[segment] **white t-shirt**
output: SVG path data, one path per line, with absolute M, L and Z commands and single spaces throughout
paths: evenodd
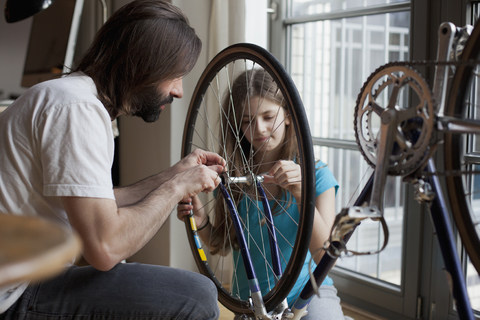
M 111 171 L 114 151 L 114 140 L 109 114 L 97 97 L 97 91 L 92 79 L 82 73 L 75 73 L 66 77 L 41 83 L 31 88 L 0 115 L 0 212 L 19 215 L 41 216 L 69 225 L 68 219 L 61 202 L 60 196 L 72 196 L 114 199 Z M 13 286 L 0 288 L 0 314 L 10 307 L 26 289 L 24 284 L 12 291 Z

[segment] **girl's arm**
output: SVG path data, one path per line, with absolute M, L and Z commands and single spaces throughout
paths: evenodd
M 335 210 L 335 187 L 332 187 L 316 197 L 315 213 L 311 239 L 309 248 L 314 260 L 317 265 L 324 254 L 324 250 L 317 250 L 323 248 L 324 244 L 328 239 L 334 222 L 336 213 Z

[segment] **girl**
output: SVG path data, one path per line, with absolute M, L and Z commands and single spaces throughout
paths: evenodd
M 295 161 L 299 156 L 293 127 L 282 94 L 269 74 L 262 69 L 253 69 L 242 73 L 236 78 L 222 104 L 222 123 L 228 123 L 220 134 L 222 155 L 227 161 L 228 176 L 262 175 L 264 179 L 263 186 L 269 200 L 274 219 L 278 243 L 281 253 L 288 260 L 292 250 L 290 245 L 295 242 L 296 230 L 294 220 L 298 221 L 299 215 L 298 206 L 301 200 L 301 168 Z M 231 286 L 231 293 L 246 300 L 250 294 L 248 283 L 235 234 L 227 231 L 231 228 L 230 216 L 218 191 L 214 214 L 214 219 L 210 219 L 198 196 L 183 201 L 178 207 L 178 218 L 182 220 L 192 209 L 198 229 L 198 234 L 209 248 L 211 254 L 225 255 L 232 251 L 235 270 Z M 261 250 L 264 243 L 268 244 L 266 226 L 261 202 L 257 201 L 255 186 L 229 184 L 229 191 L 236 204 L 242 223 L 249 226 L 249 231 L 244 234 L 250 244 L 250 252 L 259 283 L 263 294 L 273 287 L 275 280 L 271 268 L 265 266 L 265 260 L 270 261 L 270 252 Z M 312 235 L 308 254 L 301 273 L 293 289 L 287 298 L 291 306 L 309 277 L 309 262 L 312 257 L 311 253 L 322 247 L 329 236 L 335 217 L 335 195 L 339 185 L 333 175 L 324 163 L 319 161 L 316 165 L 316 208 Z M 320 298 L 316 295 L 308 307 L 308 314 L 303 319 L 345 319 L 332 279 L 327 276 L 320 289 Z M 322 254 L 315 254 L 314 261 L 318 264 Z

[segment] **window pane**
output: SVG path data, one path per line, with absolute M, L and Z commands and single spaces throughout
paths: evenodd
M 473 265 L 470 261 L 468 261 L 466 277 L 467 287 L 468 293 L 470 300 L 472 308 L 478 311 L 480 310 L 480 278 Z
M 372 6 L 376 6 L 394 3 L 405 2 L 405 0 L 293 0 L 291 8 L 291 17 L 295 17 L 309 15 L 335 12 L 339 12 L 347 10 L 356 9 L 367 8 Z
M 310 123 L 313 136 L 327 138 L 354 140 L 353 123 L 354 109 L 357 97 L 364 82 L 373 71 L 381 65 L 391 61 L 403 60 L 408 57 L 409 33 L 408 25 L 410 17 L 409 12 L 393 13 L 344 19 L 295 24 L 291 27 L 291 48 L 290 73 L 302 97 Z
M 387 248 L 379 254 L 362 256 L 348 257 L 339 259 L 336 266 L 362 273 L 371 277 L 397 285 L 401 284 L 402 248 L 403 222 L 403 189 L 400 177 L 388 177 L 385 193 L 385 205 L 384 214 L 388 225 L 390 238 Z M 358 151 L 316 146 L 314 150 L 316 159 L 327 163 L 340 185 L 336 198 L 336 211 L 339 212 L 341 208 L 351 206 L 358 196 L 373 171 L 366 163 Z M 366 219 L 354 233 L 347 246 L 349 250 L 362 252 L 379 250 L 383 243 L 383 231 L 380 224 Z

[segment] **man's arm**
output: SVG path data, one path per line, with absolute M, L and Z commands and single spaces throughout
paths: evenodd
M 133 205 L 145 198 L 145 196 L 154 190 L 154 189 L 163 184 L 171 178 L 171 168 L 158 174 L 151 176 L 136 183 L 132 185 L 125 187 L 115 187 L 114 191 L 116 202 L 117 207 L 121 208 L 128 206 Z
M 119 262 L 129 257 L 139 250 L 153 237 L 163 224 L 178 202 L 202 192 L 209 192 L 214 190 L 220 181 L 218 174 L 223 171 L 223 159 L 219 160 L 215 158 L 221 165 L 208 166 L 201 164 L 184 171 L 187 166 L 197 162 L 186 159 L 182 161 L 163 175 L 147 179 L 137 185 L 120 189 L 118 195 L 124 194 L 128 197 L 128 190 L 136 190 L 135 196 L 128 199 L 134 202 L 120 201 L 120 206 L 116 201 L 108 199 L 80 197 L 62 197 L 62 202 L 72 226 L 81 236 L 84 246 L 83 256 L 91 265 L 100 270 L 109 270 Z M 172 173 L 177 173 L 167 180 Z M 212 162 L 203 159 L 207 164 Z M 154 182 L 161 184 L 154 186 Z
M 160 173 L 147 178 L 127 187 L 114 188 L 116 203 L 118 207 L 122 207 L 134 204 L 141 200 L 149 193 L 156 188 L 172 178 L 175 175 L 197 165 L 205 164 L 206 166 L 217 165 L 225 166 L 225 161 L 217 154 L 197 149 L 181 160 L 172 167 Z
M 81 236 L 83 243 L 83 254 L 85 258 L 91 265 L 100 270 L 107 271 L 124 259 L 132 255 L 146 244 L 160 228 L 168 216 L 168 211 L 173 207 L 169 202 L 167 197 L 159 197 L 147 205 L 137 205 L 118 208 L 114 200 L 97 198 L 75 197 L 62 197 L 62 201 L 72 226 Z M 155 210 L 151 211 L 144 208 L 150 206 L 156 206 Z M 167 193 L 171 193 L 166 188 L 162 188 Z M 148 198 L 141 202 L 148 202 Z

